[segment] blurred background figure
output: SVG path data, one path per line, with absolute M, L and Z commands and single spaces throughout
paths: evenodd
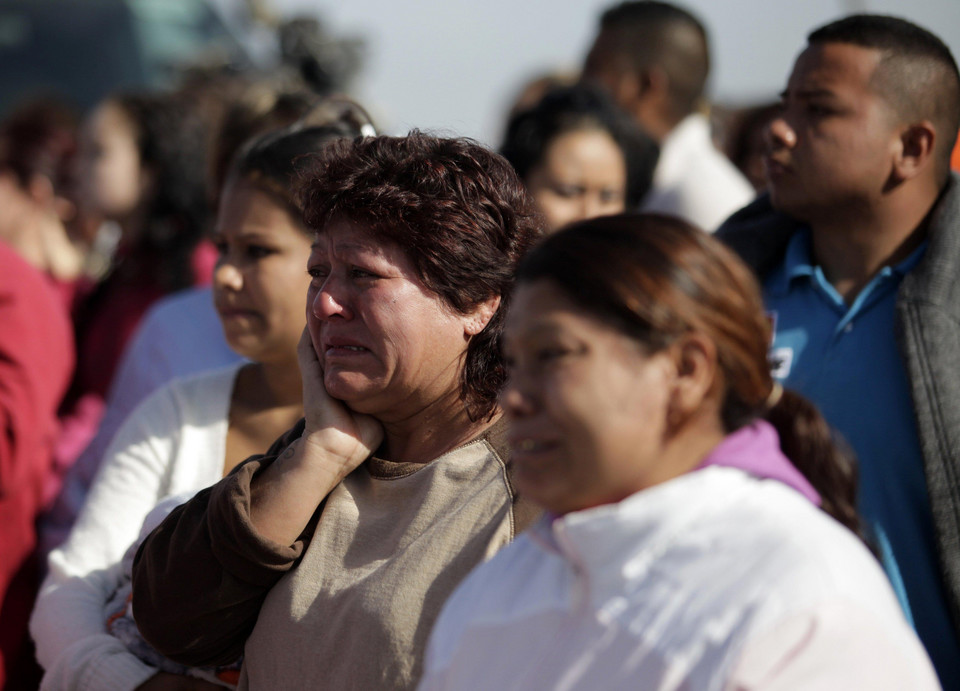
M 679 7 L 653 0 L 640 0 L 611 7 L 601 17 L 600 30 L 586 59 L 583 78 L 604 86 L 621 106 L 661 145 L 660 158 L 653 178 L 653 189 L 641 205 L 643 210 L 677 216 L 709 231 L 714 230 L 731 213 L 750 202 L 755 196 L 754 190 L 742 175 L 713 144 L 708 120 L 700 111 L 710 66 L 708 39 L 705 28 L 697 18 Z
M 41 525 L 41 548 L 44 554 L 63 542 L 82 507 L 91 484 L 107 448 L 124 419 L 155 389 L 175 378 L 227 365 L 240 359 L 225 341 L 214 307 L 210 287 L 205 286 L 179 292 L 158 301 L 148 312 L 125 352 L 110 390 L 107 406 L 96 434 L 70 469 L 55 504 L 44 516 Z M 373 126 L 364 110 L 351 101 L 340 99 L 319 100 L 316 94 L 303 89 L 281 90 L 255 79 L 229 95 L 217 135 L 211 139 L 209 164 L 208 197 L 213 208 L 219 205 L 219 195 L 236 152 L 246 141 L 258 135 L 301 121 L 303 125 L 319 125 L 331 122 L 341 122 L 358 132 Z
M 9 691 L 36 688 L 38 672 L 26 634 L 27 619 L 37 586 L 39 570 L 34 554 L 36 541 L 35 522 L 52 469 L 52 452 L 58 432 L 57 410 L 73 370 L 74 358 L 72 329 L 61 297 L 50 284 L 50 280 L 5 243 L 0 241 L 0 596 L 0 687 Z
M 529 108 L 517 112 L 509 119 L 501 152 L 513 166 L 547 220 L 548 230 L 552 232 L 569 223 L 598 216 L 618 213 L 637 207 L 650 188 L 658 151 L 656 143 L 632 122 L 599 87 L 583 84 L 554 88 Z
M 723 118 L 725 122 L 719 129 L 719 137 L 721 149 L 752 185 L 758 194 L 767 190 L 767 182 L 763 159 L 766 151 L 765 132 L 769 124 L 779 114 L 780 106 L 776 103 L 768 103 L 731 111 Z
M 164 295 L 195 284 L 209 283 L 216 252 L 211 243 L 203 240 L 207 227 L 208 209 L 205 190 L 207 132 L 203 121 L 184 100 L 170 94 L 117 94 L 101 103 L 88 117 L 82 128 L 77 168 L 78 196 L 81 208 L 116 228 L 116 245 L 102 280 L 75 310 L 78 368 L 63 406 L 64 429 L 57 450 L 57 462 L 64 472 L 73 462 L 97 430 L 110 383 L 124 347 L 150 305 Z
M 288 83 L 296 81 L 318 94 L 347 90 L 363 62 L 364 42 L 356 37 L 334 35 L 316 12 L 282 13 L 277 10 L 290 4 L 282 0 L 173 0 L 165 3 L 146 0 L 99 0 L 80 4 L 71 0 L 5 0 L 0 7 L 0 63 L 18 67 L 0 72 L 0 115 L 16 104 L 39 93 L 56 93 L 79 109 L 88 110 L 115 91 L 167 90 L 181 87 L 201 75 L 217 74 L 222 80 L 242 75 Z
M 0 123 L 0 239 L 14 249 L 29 263 L 48 276 L 61 292 L 67 309 L 71 305 L 84 268 L 84 252 L 81 241 L 71 235 L 69 225 L 76 219 L 76 207 L 72 186 L 72 170 L 77 147 L 77 119 L 73 111 L 62 102 L 46 99 L 25 103 Z
M 513 97 L 508 112 L 508 122 L 521 112 L 532 108 L 538 104 L 548 92 L 559 88 L 572 86 L 580 80 L 579 71 L 552 71 L 540 74 L 524 82 Z
M 386 0 L 346 3 L 329 0 L 103 0 L 84 3 L 67 0 L 6 0 L 0 4 L 0 63 L 19 67 L 0 77 L 0 111 L 25 94 L 8 90 L 3 80 L 66 95 L 85 109 L 113 90 L 144 85 L 167 88 L 177 85 L 185 67 L 201 62 L 227 74 L 276 73 L 281 60 L 291 73 L 293 50 L 285 55 L 279 34 L 283 27 L 300 18 L 316 20 L 316 32 L 300 45 L 313 49 L 311 61 L 319 60 L 324 72 L 339 80 L 333 90 L 351 94 L 369 106 L 386 132 L 399 133 L 412 128 L 443 128 L 496 146 L 502 139 L 503 114 L 514 98 L 516 85 L 545 72 L 577 72 L 592 41 L 597 18 L 610 0 L 568 0 L 561 11 L 538 2 L 518 3 L 513 0 L 491 0 L 479 6 L 451 2 L 422 13 Z M 904 14 L 923 24 L 941 27 L 948 45 L 960 46 L 960 5 L 952 0 L 930 0 L 906 5 L 895 0 L 825 0 L 782 7 L 766 0 L 738 0 L 734 5 L 703 0 L 677 0 L 700 19 L 713 39 L 708 90 L 712 103 L 751 103 L 775 99 L 805 31 L 846 11 Z M 81 102 L 72 98 L 72 92 L 90 92 L 96 90 Z
M 951 168 L 955 171 L 960 172 L 960 136 L 958 136 L 952 153 L 951 160 Z

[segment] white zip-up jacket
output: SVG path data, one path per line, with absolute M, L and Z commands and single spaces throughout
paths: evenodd
M 934 671 L 918 639 L 906 623 L 879 564 L 854 535 L 783 483 L 756 478 L 737 468 L 709 466 L 638 493 L 617 504 L 544 519 L 469 576 L 447 603 L 432 634 L 420 689 L 568 689 L 719 690 L 830 689 L 913 690 L 940 689 Z

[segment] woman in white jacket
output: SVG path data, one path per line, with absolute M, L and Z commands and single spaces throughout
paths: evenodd
M 766 356 L 771 332 L 756 285 L 747 268 L 715 239 L 680 221 L 661 216 L 616 216 L 584 222 L 545 240 L 522 263 L 504 338 L 510 377 L 501 401 L 512 428 L 509 437 L 518 491 L 547 509 L 544 519 L 470 575 L 448 601 L 433 631 L 420 690 L 457 689 L 852 689 L 939 689 L 924 649 L 904 619 L 880 567 L 857 535 L 853 468 L 832 445 L 829 428 L 811 404 L 773 384 Z
M 111 600 L 127 578 L 120 560 L 136 538 L 149 511 L 166 496 L 199 490 L 218 481 L 243 459 L 260 451 L 302 416 L 301 381 L 296 349 L 305 325 L 303 296 L 311 279 L 305 272 L 313 235 L 300 218 L 294 180 L 306 157 L 334 139 L 360 134 L 346 118 L 322 126 L 295 126 L 259 137 L 241 151 L 223 188 L 214 236 L 220 255 L 214 276 L 214 301 L 229 345 L 250 362 L 172 382 L 145 400 L 118 430 L 68 541 L 49 556 L 49 573 L 43 584 L 30 623 L 39 661 L 45 670 L 42 689 L 218 688 L 201 680 L 159 670 L 136 655 L 114 634 L 108 619 Z M 230 676 L 224 673 L 219 682 L 229 686 Z

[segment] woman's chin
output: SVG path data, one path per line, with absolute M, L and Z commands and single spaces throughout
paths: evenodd
M 236 353 L 243 357 L 250 359 L 248 353 L 257 350 L 261 339 L 253 336 L 248 329 L 229 328 L 228 326 L 224 326 L 223 330 L 224 336 L 228 346 Z
M 375 383 L 371 382 L 368 378 L 351 373 L 342 373 L 334 372 L 324 374 L 324 383 L 327 393 L 332 397 L 346 404 L 350 409 L 360 413 L 365 413 L 369 412 L 365 403 L 370 401 L 380 390 Z

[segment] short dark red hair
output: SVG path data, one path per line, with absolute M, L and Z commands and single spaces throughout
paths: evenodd
M 343 218 L 398 246 L 411 258 L 421 282 L 453 309 L 464 314 L 492 296 L 501 296 L 500 306 L 484 330 L 470 341 L 461 377 L 461 396 L 475 419 L 492 415 L 505 378 L 500 342 L 503 321 L 517 263 L 543 231 L 542 221 L 510 164 L 504 158 L 473 141 L 460 138 L 437 138 L 415 131 L 404 137 L 370 137 L 332 143 L 319 154 L 302 183 L 301 194 L 305 222 L 320 233 L 332 217 Z

